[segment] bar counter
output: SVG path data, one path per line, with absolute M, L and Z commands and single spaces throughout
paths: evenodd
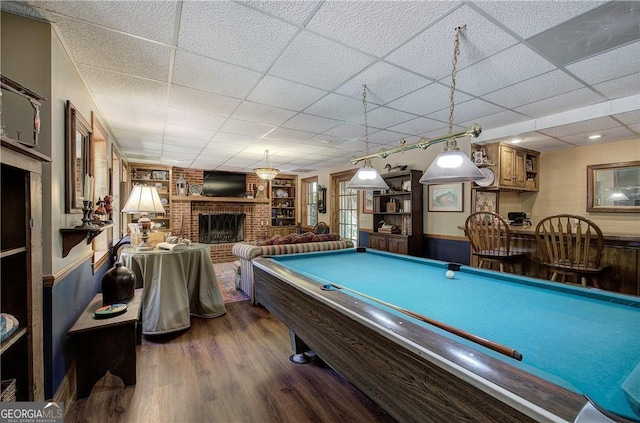
M 599 280 L 601 288 L 611 291 L 640 296 L 640 235 L 634 235 L 615 233 L 603 233 L 604 237 L 603 255 L 601 264 L 605 267 L 605 272 Z M 542 265 L 539 256 L 535 235 L 535 225 L 530 227 L 522 226 L 510 226 L 511 238 L 511 250 L 523 252 L 525 256 L 522 266 L 518 266 L 516 272 L 524 275 L 547 280 L 550 278 L 548 268 Z M 472 255 L 470 262 L 473 266 L 477 266 L 477 261 Z M 457 227 L 464 231 L 464 226 Z

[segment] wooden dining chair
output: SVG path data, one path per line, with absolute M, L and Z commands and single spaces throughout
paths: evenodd
M 560 274 L 562 283 L 566 283 L 566 276 L 576 276 L 578 283 L 584 286 L 588 286 L 588 280 L 592 281 L 594 287 L 599 288 L 598 278 L 604 270 L 601 264 L 603 249 L 603 235 L 599 227 L 592 221 L 582 216 L 567 214 L 560 214 L 544 218 L 536 226 L 535 234 L 541 262 L 551 270 L 551 281 L 556 281 Z
M 507 271 L 514 272 L 513 263 L 522 259 L 524 254 L 511 251 L 511 234 L 508 223 L 497 213 L 485 211 L 481 211 L 470 214 L 465 222 L 465 233 L 470 242 L 472 255 L 477 257 L 478 261 L 478 267 L 482 269 L 486 263 L 488 268 L 493 268 L 493 263 L 497 263 L 501 272 Z

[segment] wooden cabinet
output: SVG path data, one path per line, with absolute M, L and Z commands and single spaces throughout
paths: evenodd
M 131 185 L 142 184 L 156 187 L 165 210 L 165 214 L 148 214 L 154 224 L 159 223 L 161 230 L 167 230 L 171 229 L 171 220 L 172 192 L 176 190 L 172 185 L 172 167 L 168 166 L 141 164 L 132 163 L 130 166 L 131 174 Z M 127 215 L 127 223 L 132 223 L 136 222 L 140 216 L 137 214 Z
M 1 343 L 1 370 L 2 380 L 16 380 L 16 401 L 43 401 L 43 373 L 42 276 L 42 162 L 50 162 L 49 158 L 30 148 L 26 148 L 12 140 L 2 137 L 1 160 L 1 212 L 2 232 L 0 241 L 1 279 L 1 311 L 10 315 L 18 321 L 17 329 Z
M 524 191 L 538 191 L 538 183 L 539 152 L 501 143 L 497 143 L 481 146 L 474 146 L 473 151 L 482 151 L 482 162 L 475 162 L 480 168 L 484 168 L 483 172 L 489 172 L 493 173 L 494 181 L 490 184 L 486 184 L 481 181 L 475 185 L 481 188 Z
M 279 234 L 285 234 L 297 232 L 296 218 L 297 218 L 296 208 L 297 196 L 297 178 L 293 175 L 280 175 L 271 182 L 271 231 L 272 235 Z
M 370 236 L 370 247 L 381 250 L 395 253 L 422 256 L 423 210 L 423 185 L 418 182 L 423 172 L 416 170 L 411 170 L 383 175 L 382 176 L 391 189 L 383 191 L 373 191 L 374 209 L 373 215 L 374 223 L 374 232 Z

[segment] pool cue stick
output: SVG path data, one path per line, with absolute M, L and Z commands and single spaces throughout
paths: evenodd
M 330 285 L 343 290 L 348 291 L 388 307 L 446 331 L 471 341 L 500 353 L 515 359 L 521 361 L 523 357 L 521 353 L 514 349 L 486 339 L 422 315 L 409 310 L 357 291 L 331 282 Z

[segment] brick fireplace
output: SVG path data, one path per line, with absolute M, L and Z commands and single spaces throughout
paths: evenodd
M 173 235 L 181 235 L 195 242 L 199 242 L 200 226 L 200 215 L 210 216 L 227 215 L 243 215 L 243 238 L 245 242 L 252 242 L 256 240 L 269 238 L 270 206 L 269 201 L 263 200 L 217 197 L 190 196 L 172 199 L 172 207 L 171 226 Z M 231 248 L 236 241 L 225 242 L 222 238 L 219 243 L 210 243 L 210 254 L 213 262 L 221 262 L 232 261 L 236 258 L 231 253 Z M 174 185 L 181 172 L 189 184 L 202 184 L 203 170 L 173 168 Z M 247 174 L 247 184 L 259 184 L 268 185 L 265 181 L 261 181 L 255 174 Z M 224 237 L 218 233 L 218 238 Z

